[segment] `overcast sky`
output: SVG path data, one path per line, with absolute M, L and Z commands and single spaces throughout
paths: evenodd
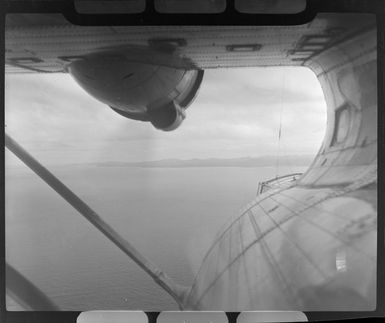
M 267 68 L 207 70 L 197 97 L 187 110 L 187 117 L 179 128 L 172 132 L 164 132 L 154 129 L 151 124 L 127 119 L 117 114 L 108 107 L 89 96 L 68 74 L 7 75 L 5 87 L 6 131 L 43 162 L 49 164 L 64 164 L 106 161 L 132 161 L 155 160 L 170 158 L 188 159 L 193 158 L 218 158 L 255 157 L 266 155 L 316 154 L 324 135 L 326 124 L 326 109 L 321 88 L 314 74 L 305 68 L 291 67 L 271 67 Z M 279 124 L 282 117 L 282 136 L 279 150 L 278 138 Z M 7 154 L 7 160 L 13 163 L 14 159 Z

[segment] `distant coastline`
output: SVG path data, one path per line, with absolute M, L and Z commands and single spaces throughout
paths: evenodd
M 277 158 L 273 156 L 262 156 L 260 157 L 247 157 L 227 159 L 212 158 L 204 159 L 190 159 L 186 160 L 178 159 L 167 159 L 152 161 L 132 162 L 110 161 L 92 164 L 99 167 L 129 167 L 152 168 L 175 168 L 198 167 L 260 167 L 277 166 Z M 308 166 L 315 157 L 312 155 L 292 155 L 279 158 L 279 166 Z

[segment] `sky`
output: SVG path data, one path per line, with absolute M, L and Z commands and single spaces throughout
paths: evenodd
M 156 129 L 149 123 L 127 119 L 119 115 L 104 104 L 99 102 L 88 94 L 67 74 L 5 75 L 5 111 L 6 131 L 32 154 L 45 164 L 71 164 L 113 161 L 144 161 L 174 158 L 180 159 L 203 158 L 228 158 L 309 154 L 316 154 L 321 144 L 326 128 L 326 106 L 320 85 L 313 72 L 303 67 L 260 67 L 258 68 L 226 69 L 206 70 L 201 87 L 195 100 L 187 109 L 186 118 L 179 128 L 171 132 L 164 132 Z M 7 153 L 6 161 L 12 164 L 17 164 L 16 158 Z M 282 136 L 279 143 L 278 136 L 280 123 Z

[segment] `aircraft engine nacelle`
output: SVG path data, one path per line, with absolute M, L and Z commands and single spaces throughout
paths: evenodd
M 72 62 L 68 67 L 69 72 L 86 92 L 98 100 L 106 104 L 119 114 L 131 119 L 151 122 L 157 128 L 167 131 L 176 129 L 181 123 L 185 117 L 185 110 L 195 97 L 200 86 L 203 76 L 203 70 L 183 67 L 174 67 L 170 64 L 157 64 L 140 61 L 136 58 L 132 59 L 125 55 L 113 53 L 98 53 L 88 55 Z

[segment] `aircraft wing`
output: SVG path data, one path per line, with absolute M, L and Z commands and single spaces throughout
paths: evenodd
M 6 16 L 5 53 L 6 73 L 55 73 L 66 72 L 66 66 L 71 62 L 91 53 L 113 50 L 123 53 L 131 51 L 134 59 L 150 63 L 183 68 L 196 68 L 201 69 L 243 67 L 285 65 L 302 65 L 307 59 L 359 30 L 364 30 L 373 26 L 371 19 L 363 19 L 363 14 L 320 14 L 310 23 L 294 26 L 79 26 L 71 24 L 60 14 L 9 14 Z M 145 57 L 141 54 L 135 55 L 133 48 L 152 48 L 155 52 Z M 180 59 L 170 60 L 159 58 L 158 52 L 169 52 Z

